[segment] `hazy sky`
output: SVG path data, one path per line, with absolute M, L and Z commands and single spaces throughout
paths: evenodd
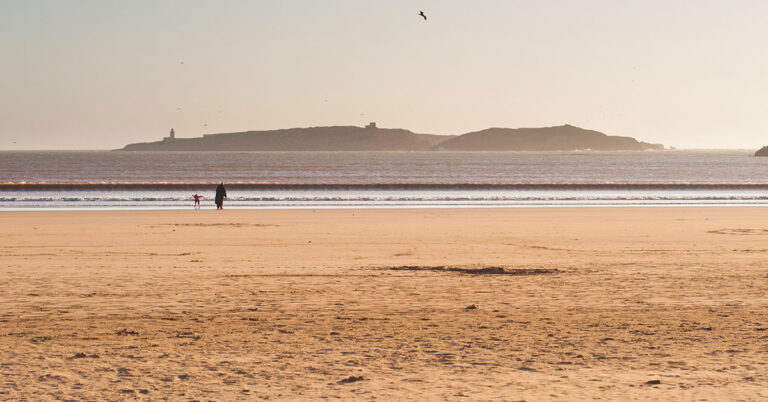
M 382 127 L 406 128 L 419 133 L 458 134 L 490 127 L 533 127 L 569 124 L 683 148 L 757 148 L 768 143 L 768 1 L 649 0 L 635 1 L 600 0 L 408 1 L 339 0 L 111 1 L 0 0 L 0 149 L 104 149 L 122 147 L 125 143 L 158 140 L 173 126 L 180 138 L 209 133 L 329 125 L 362 125 L 374 120 Z M 426 23 L 417 14 L 420 9 L 429 16 Z

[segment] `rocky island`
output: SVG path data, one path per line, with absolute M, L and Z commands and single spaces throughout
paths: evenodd
M 507 128 L 490 128 L 485 130 L 464 134 L 455 138 L 449 139 L 439 144 L 440 149 L 452 150 L 479 151 L 489 150 L 510 151 L 565 151 L 584 150 L 607 151 L 629 151 L 664 150 L 663 145 L 640 142 L 631 137 L 609 136 L 598 131 L 588 130 L 569 125 L 552 127 L 511 129 Z
M 759 157 L 768 157 L 768 146 L 765 146 L 755 152 L 754 156 Z
M 185 138 L 165 137 L 162 141 L 130 144 L 121 149 L 127 151 L 367 151 L 371 150 L 392 151 L 417 151 L 430 150 L 448 137 L 436 135 L 418 134 L 402 129 L 384 129 L 376 127 L 374 122 L 365 127 L 343 126 L 316 127 L 214 134 L 210 134 L 195 138 Z
M 428 151 L 443 150 L 466 151 L 572 151 L 576 150 L 625 151 L 664 150 L 663 145 L 641 142 L 629 137 L 609 136 L 598 131 L 588 130 L 569 125 L 539 128 L 492 128 L 459 136 L 419 134 L 403 129 L 379 129 L 374 122 L 365 127 L 342 126 L 316 127 L 214 134 L 207 134 L 202 137 L 190 138 L 177 138 L 174 131 L 161 141 L 130 144 L 125 146 L 122 151 Z

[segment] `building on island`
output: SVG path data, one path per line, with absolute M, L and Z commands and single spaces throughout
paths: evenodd
M 375 122 L 371 122 L 364 128 L 371 129 L 376 129 L 377 127 Z
M 163 137 L 163 141 L 171 141 L 175 140 L 175 132 L 173 128 L 172 127 L 170 131 L 168 137 Z

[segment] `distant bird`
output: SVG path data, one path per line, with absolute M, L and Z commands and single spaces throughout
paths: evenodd
M 418 15 L 422 17 L 426 22 L 427 18 L 423 11 L 420 10 Z
M 182 61 L 179 63 L 183 65 L 184 63 L 184 61 Z
M 207 124 L 202 125 L 205 127 L 207 127 Z

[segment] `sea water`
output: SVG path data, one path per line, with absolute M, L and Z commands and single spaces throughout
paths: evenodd
M 73 209 L 166 209 L 193 208 L 192 194 L 203 195 L 203 208 L 212 208 L 216 184 L 224 181 L 228 194 L 224 208 L 367 208 L 581 206 L 629 206 L 768 205 L 768 158 L 753 157 L 751 151 L 550 152 L 217 152 L 26 151 L 21 152 L 0 152 L 0 210 Z

